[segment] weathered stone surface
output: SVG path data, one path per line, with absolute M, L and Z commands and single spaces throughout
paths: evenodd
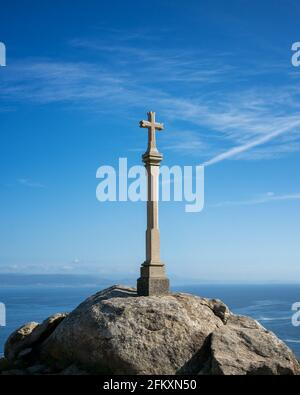
M 91 297 L 84 302 L 67 317 L 43 345 L 43 355 L 46 359 L 50 357 L 55 361 L 65 366 L 75 363 L 79 367 L 94 373 L 109 372 L 116 374 L 172 374 L 190 372 L 191 366 L 197 370 L 202 358 L 195 358 L 203 347 L 209 334 L 224 324 L 200 297 L 182 294 L 168 295 L 161 297 L 156 296 L 142 297 L 137 297 L 134 289 L 119 286 L 105 290 Z
M 68 367 L 61 372 L 60 375 L 77 375 L 75 376 L 82 375 L 87 375 L 89 374 L 81 369 L 80 369 L 75 365 L 73 364 Z
M 26 348 L 24 349 L 18 353 L 18 359 L 24 359 L 28 357 L 33 351 L 33 349 L 31 348 Z
M 30 346 L 30 336 L 35 328 L 37 328 L 39 324 L 35 322 L 31 322 L 24 325 L 11 334 L 5 344 L 4 353 L 6 358 L 10 361 L 14 360 L 21 351 L 29 346 Z
M 49 336 L 58 325 L 66 316 L 66 314 L 55 314 L 47 319 L 41 324 L 33 322 L 25 324 L 10 335 L 6 343 L 4 349 L 5 357 L 10 361 L 15 360 L 23 350 L 31 348 L 34 345 L 41 342 Z M 22 357 L 22 353 L 20 356 Z
M 226 324 L 227 321 L 231 314 L 230 310 L 229 309 L 222 301 L 217 299 L 213 299 L 201 298 L 202 303 L 208 306 L 213 311 L 215 315 L 221 319 L 224 324 Z
M 41 364 L 38 364 L 31 366 L 26 369 L 27 374 L 31 375 L 40 374 L 44 372 L 47 368 L 45 365 Z
M 294 355 L 288 347 L 271 332 L 268 331 L 264 328 L 256 321 L 247 317 L 230 315 L 227 324 L 212 333 L 211 344 L 211 374 L 232 375 L 281 375 L 300 374 L 300 367 Z
M 89 298 L 69 315 L 43 345 L 43 356 L 64 367 L 74 364 L 91 373 L 109 372 L 115 374 L 174 374 L 182 373 L 205 374 L 257 374 L 261 373 L 280 374 L 299 374 L 299 366 L 294 356 L 287 346 L 255 321 L 249 318 L 234 316 L 223 302 L 185 294 L 172 294 L 161 296 L 137 297 L 134 289 L 120 286 L 116 286 L 103 291 Z
M 12 335 L 7 352 L 11 352 L 14 358 L 10 360 L 5 358 L 0 360 L 0 372 L 7 375 L 30 374 L 51 374 L 74 375 L 107 373 L 118 374 L 203 374 L 225 375 L 240 374 L 244 375 L 265 374 L 279 375 L 300 374 L 300 366 L 291 350 L 272 333 L 268 331 L 253 319 L 232 314 L 224 303 L 219 300 L 203 298 L 183 293 L 160 296 L 137 297 L 136 290 L 128 287 L 114 286 L 92 296 L 82 303 L 67 318 L 51 317 L 41 325 L 29 323 Z M 57 321 L 61 322 L 48 331 L 48 324 Z M 33 342 L 24 340 L 29 336 Z M 45 328 L 34 334 L 40 328 Z
M 4 371 L 0 374 L 10 376 L 12 376 L 10 375 L 15 376 L 26 375 L 26 372 L 24 370 L 18 369 L 13 369 L 11 370 Z
M 169 279 L 165 277 L 161 277 L 156 278 L 152 277 L 140 277 L 137 281 L 137 292 L 139 296 L 158 295 L 165 295 L 169 293 Z
M 231 314 L 227 306 L 221 301 L 216 299 L 213 299 L 208 301 L 209 305 L 213 310 L 214 314 L 220 318 L 223 322 L 225 325 L 227 321 Z
M 6 370 L 8 370 L 10 368 L 10 364 L 8 360 L 6 359 L 8 358 L 2 357 L 4 358 L 0 358 L 0 372 Z

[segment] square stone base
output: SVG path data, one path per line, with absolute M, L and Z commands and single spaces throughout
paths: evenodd
M 164 295 L 169 293 L 169 279 L 165 277 L 140 277 L 137 281 L 137 290 L 138 296 Z

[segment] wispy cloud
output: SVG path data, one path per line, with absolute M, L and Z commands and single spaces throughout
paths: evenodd
M 163 151 L 169 150 L 178 153 L 182 152 L 187 153 L 195 154 L 199 156 L 207 149 L 207 145 L 206 145 L 201 137 L 197 132 L 189 130 L 175 131 L 172 130 L 172 141 L 169 140 L 168 143 L 165 143 L 165 139 L 161 138 L 161 146 Z
M 174 82 L 193 83 L 209 83 L 220 82 L 227 75 L 235 69 L 232 65 L 225 64 L 220 60 L 223 54 L 219 54 L 212 59 L 212 56 L 206 58 L 205 54 L 198 50 L 197 52 L 186 49 L 176 50 L 172 50 L 169 48 L 161 50 L 155 48 L 140 46 L 141 47 L 133 46 L 130 42 L 126 44 L 122 41 L 113 45 L 110 43 L 105 42 L 80 39 L 71 40 L 71 46 L 95 52 L 103 59 L 110 60 L 111 64 L 114 68 L 120 66 L 122 67 L 127 66 L 132 68 L 134 80 L 139 79 L 143 80 L 144 86 L 149 75 L 151 84 L 155 82 L 174 83 Z
M 24 187 L 33 188 L 45 188 L 45 185 L 41 184 L 42 183 L 32 181 L 28 179 L 22 178 L 17 180 L 18 184 L 24 186 Z
M 226 201 L 210 205 L 210 207 L 223 207 L 230 206 L 228 207 L 235 206 L 244 206 L 262 204 L 273 202 L 286 201 L 296 201 L 300 200 L 300 193 L 281 195 L 277 195 L 271 192 L 270 192 L 260 196 L 258 196 L 248 200 L 232 201 Z
M 289 132 L 295 128 L 300 126 L 300 119 L 290 123 L 286 126 L 280 129 L 280 128 L 271 133 L 265 135 L 248 142 L 243 145 L 232 148 L 225 152 L 216 156 L 203 164 L 206 166 L 209 166 L 238 155 L 253 148 L 261 145 L 266 143 L 283 134 Z
M 120 94 L 121 90 L 121 79 L 104 71 L 101 67 L 86 63 L 54 62 L 50 60 L 44 61 L 29 61 L 17 62 L 10 66 L 9 72 L 3 77 L 1 87 L 1 96 L 5 99 L 30 100 L 38 103 L 67 102 L 79 103 L 88 100 L 100 100 L 108 97 L 109 93 L 112 97 L 117 93 Z
M 213 56 L 202 51 L 160 49 L 149 46 L 133 46 L 129 37 L 125 40 L 114 41 L 114 43 L 82 39 L 73 40 L 71 44 L 76 51 L 88 51 L 94 55 L 91 62 L 70 62 L 47 59 L 41 60 L 24 60 L 12 63 L 0 77 L 1 98 L 7 102 L 28 100 L 40 104 L 57 102 L 70 104 L 99 112 L 112 112 L 117 106 L 118 114 L 126 117 L 129 111 L 139 109 L 152 108 L 159 112 L 172 132 L 164 140 L 164 148 L 185 155 L 196 155 L 208 166 L 230 159 L 268 159 L 289 154 L 300 150 L 300 102 L 299 85 L 289 75 L 284 68 L 268 68 L 269 72 L 276 73 L 285 76 L 276 87 L 257 79 L 260 72 L 265 70 L 265 66 L 250 69 L 239 64 L 232 54 L 217 54 Z

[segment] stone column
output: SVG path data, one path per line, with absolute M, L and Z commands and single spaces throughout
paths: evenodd
M 158 221 L 158 186 L 159 167 L 163 157 L 157 150 L 149 150 L 142 156 L 147 172 L 147 196 L 147 219 L 146 242 L 146 259 L 141 268 L 141 275 L 137 282 L 137 291 L 139 296 L 163 295 L 169 293 L 169 281 L 165 273 L 165 266 L 160 259 L 160 237 Z

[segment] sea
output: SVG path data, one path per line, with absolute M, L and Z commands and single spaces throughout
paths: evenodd
M 6 318 L 6 326 L 0 326 L 0 356 L 3 356 L 5 342 L 10 333 L 25 323 L 30 321 L 41 322 L 49 316 L 58 312 L 70 312 L 87 297 L 115 283 L 114 281 L 86 275 L 22 275 L 0 274 L 0 303 L 5 304 Z M 191 285 L 174 285 L 172 290 L 190 293 L 204 297 L 222 299 L 234 313 L 249 316 L 257 320 L 269 330 L 273 332 L 289 346 L 300 360 L 300 326 L 293 326 L 292 316 L 297 312 L 292 310 L 292 306 L 298 302 L 300 307 L 300 284 L 242 284 L 200 283 Z M 294 324 L 300 323 L 300 318 L 294 319 Z M 3 324 L 3 315 L 0 319 L 0 324 Z

